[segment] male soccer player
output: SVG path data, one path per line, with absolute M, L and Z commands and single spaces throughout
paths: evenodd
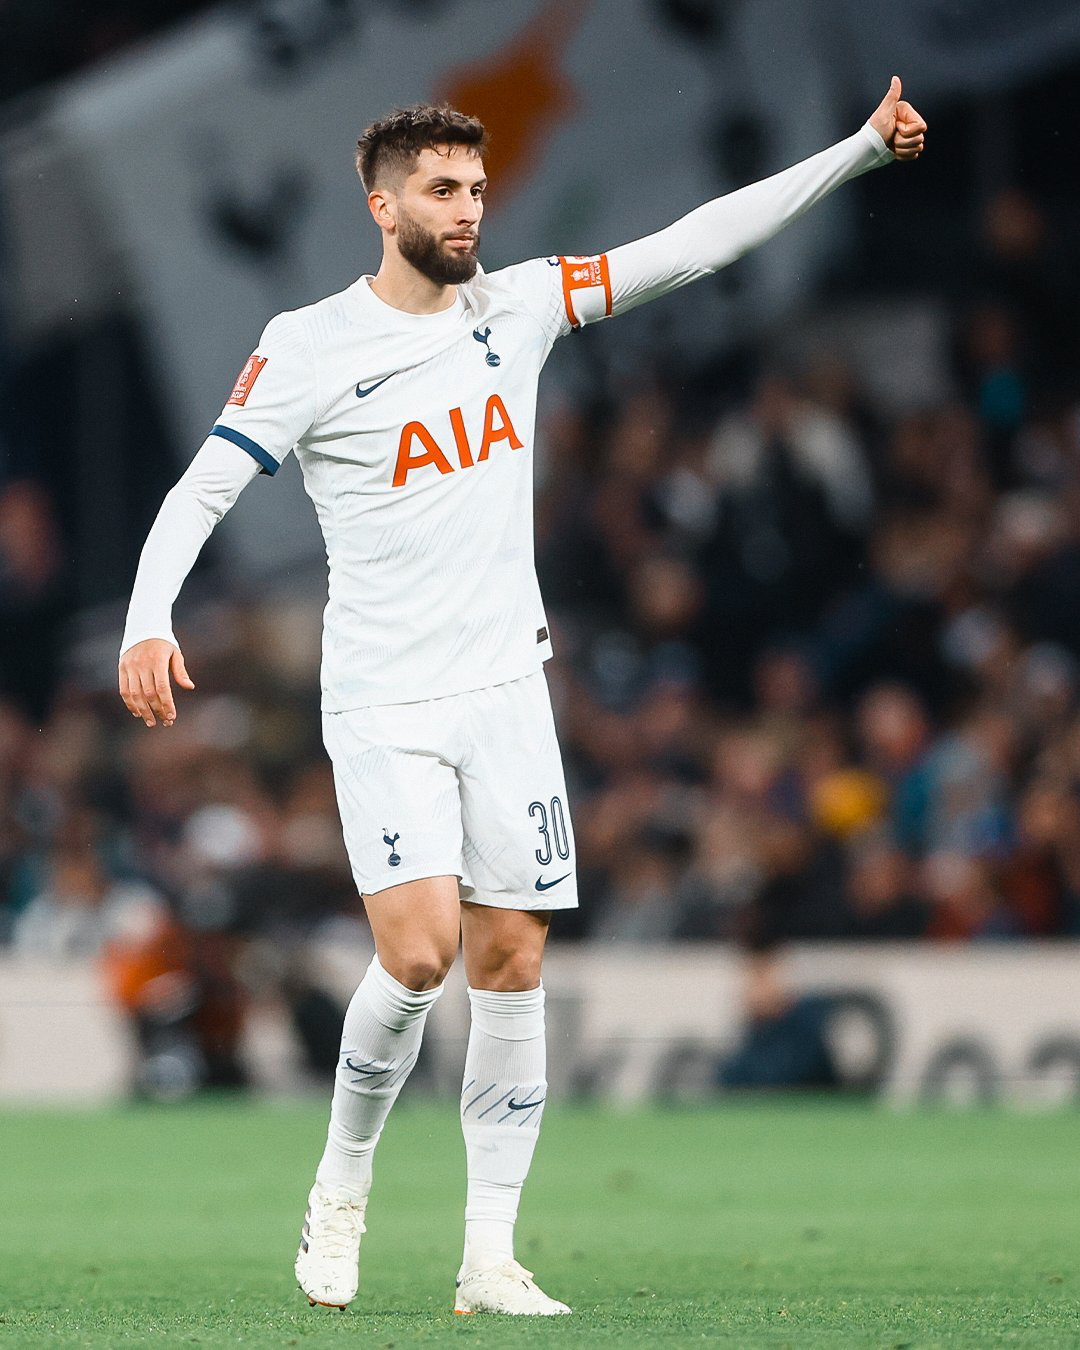
M 170 681 L 194 689 L 172 630 L 172 605 L 207 535 L 258 471 L 272 474 L 295 448 L 324 535 L 330 567 L 322 662 L 323 724 L 351 866 L 366 907 L 377 951 L 346 1012 L 326 1145 L 309 1198 L 295 1273 L 310 1302 L 345 1307 L 355 1296 L 373 1153 L 391 1107 L 417 1058 L 424 1024 L 462 939 L 472 1016 L 460 1108 L 468 1162 L 464 1252 L 457 1283 L 456 1311 L 543 1315 L 567 1313 L 513 1258 L 513 1229 L 546 1098 L 542 955 L 551 911 L 577 905 L 574 850 L 561 763 L 542 666 L 552 651 L 533 564 L 531 459 L 538 375 L 556 338 L 711 273 L 761 243 L 844 181 L 889 160 L 917 158 L 927 129 L 894 80 L 879 107 L 857 134 L 780 174 L 704 205 L 654 236 L 593 256 L 543 258 L 484 275 L 476 259 L 485 185 L 482 124 L 446 107 L 414 105 L 370 126 L 358 143 L 357 166 L 384 247 L 381 267 L 337 295 L 271 319 L 205 443 L 162 507 L 141 556 L 121 651 L 119 689 L 130 712 L 150 727 L 177 718 Z

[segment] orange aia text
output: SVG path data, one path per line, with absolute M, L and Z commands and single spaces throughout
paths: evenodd
M 457 467 L 467 469 L 488 459 L 491 449 L 501 441 L 507 442 L 512 450 L 522 449 L 523 443 L 518 436 L 503 402 L 498 394 L 492 394 L 487 400 L 479 450 L 474 459 L 460 406 L 449 410 L 448 416 L 456 450 L 457 465 L 453 464 L 432 433 L 421 421 L 410 421 L 402 427 L 393 480 L 394 488 L 405 485 L 409 473 L 428 465 L 434 465 L 443 476 L 453 473 Z

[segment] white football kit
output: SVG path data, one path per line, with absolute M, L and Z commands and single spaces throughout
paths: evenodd
M 842 182 L 893 158 L 881 139 L 867 124 L 857 134 L 782 173 L 708 203 L 659 233 L 600 255 L 533 260 L 462 283 L 450 308 L 435 314 L 407 314 L 380 301 L 364 276 L 343 292 L 270 321 L 211 434 L 161 509 L 141 557 L 121 651 L 151 636 L 174 642 L 172 604 L 207 535 L 256 472 L 272 473 L 295 451 L 324 536 L 330 570 L 322 656 L 324 735 L 334 768 L 345 836 L 357 884 L 366 894 L 424 875 L 458 875 L 463 897 L 512 908 L 552 909 L 576 905 L 573 848 L 562 771 L 541 669 L 552 649 L 533 563 L 532 456 L 538 376 L 556 338 L 714 272 L 771 236 Z

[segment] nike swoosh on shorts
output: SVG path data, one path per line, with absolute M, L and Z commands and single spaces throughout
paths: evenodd
M 539 892 L 543 892 L 557 885 L 572 874 L 568 873 L 552 881 L 544 882 L 542 877 L 538 877 L 535 884 L 535 889 Z

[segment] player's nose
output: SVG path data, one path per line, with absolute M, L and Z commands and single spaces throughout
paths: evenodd
M 479 221 L 482 213 L 482 202 L 470 195 L 460 202 L 457 219 L 458 223 L 462 225 L 474 225 Z

